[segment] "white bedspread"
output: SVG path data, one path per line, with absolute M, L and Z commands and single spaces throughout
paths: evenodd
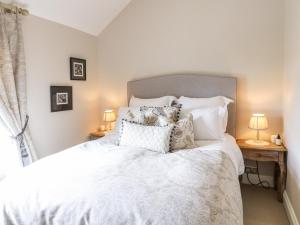
M 46 225 L 50 224 L 61 225 L 101 225 L 141 224 L 166 225 L 243 225 L 241 193 L 237 175 L 243 171 L 243 161 L 234 140 L 228 134 L 222 142 L 199 142 L 199 147 L 191 150 L 183 150 L 167 154 L 162 154 L 138 148 L 127 148 L 114 145 L 115 135 L 109 135 L 104 139 L 88 142 L 43 159 L 25 168 L 0 182 L 0 225 Z

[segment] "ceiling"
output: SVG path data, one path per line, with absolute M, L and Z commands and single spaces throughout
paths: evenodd
M 131 0 L 14 0 L 1 0 L 2 2 L 9 3 L 15 3 L 23 7 L 27 8 L 30 12 L 30 14 L 52 21 L 74 28 L 93 35 L 99 35 L 112 20 L 128 5 Z

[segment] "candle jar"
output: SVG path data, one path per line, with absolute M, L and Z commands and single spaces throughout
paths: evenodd
M 101 125 L 100 127 L 100 131 L 105 131 L 105 127 L 106 129 L 105 125 Z
M 271 142 L 275 144 L 277 136 L 278 135 L 271 135 L 271 139 L 270 137 Z
M 282 140 L 280 139 L 276 139 L 275 144 L 279 146 L 282 144 Z

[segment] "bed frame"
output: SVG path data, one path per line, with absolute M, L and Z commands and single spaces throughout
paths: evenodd
M 164 75 L 147 78 L 136 80 L 129 81 L 127 84 L 127 91 L 128 103 L 132 95 L 139 98 L 155 98 L 163 96 L 174 96 L 178 97 L 182 96 L 191 97 L 204 97 L 225 96 L 234 100 L 234 103 L 229 105 L 228 111 L 229 111 L 227 130 L 228 133 L 235 137 L 236 133 L 236 102 L 237 82 L 236 78 L 232 77 L 220 76 L 205 75 L 199 74 L 176 74 L 172 75 Z

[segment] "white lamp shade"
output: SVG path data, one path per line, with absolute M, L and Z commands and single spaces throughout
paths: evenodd
M 105 110 L 104 112 L 103 121 L 106 122 L 114 122 L 116 120 L 116 116 L 114 112 L 112 111 L 114 110 Z
M 249 123 L 249 127 L 250 129 L 259 130 L 264 130 L 268 128 L 268 121 L 264 114 L 253 114 L 251 118 Z

